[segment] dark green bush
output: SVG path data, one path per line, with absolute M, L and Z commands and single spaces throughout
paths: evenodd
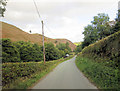
M 21 62 L 17 63 L 4 63 L 2 66 L 2 73 L 3 71 L 2 76 L 2 85 L 4 86 L 15 81 L 16 80 L 23 77 L 27 77 L 28 78 L 33 74 L 44 71 L 51 66 L 57 62 L 59 61 L 53 61 L 55 62 L 50 61 L 52 62 L 47 62 L 44 66 L 44 63 L 42 62 L 23 62 L 19 63 Z
M 72 55 L 68 57 L 69 58 L 62 59 L 51 61 L 49 61 L 44 64 L 44 62 L 40 61 L 42 62 L 24 62 L 8 63 L 3 63 L 2 66 L 2 86 L 5 88 L 9 88 L 10 84 L 11 84 L 18 80 L 21 81 L 23 78 L 23 80 L 27 78 L 30 79 L 31 79 L 31 77 L 36 75 L 37 74 L 41 74 L 45 71 L 48 71 L 50 68 L 51 67 L 54 65 L 56 65 L 66 60 L 68 60 L 68 59 L 73 57 L 75 55 Z
M 66 44 L 62 43 L 60 43 L 57 45 L 56 46 L 59 50 L 64 51 L 64 57 L 66 54 L 70 54 L 71 50 L 70 46 L 69 48 L 69 43 L 67 41 Z
M 16 42 L 11 42 L 10 39 L 2 39 L 2 47 L 3 47 L 2 51 L 2 55 L 3 63 L 6 62 L 31 62 L 29 61 L 35 62 L 42 61 L 43 59 L 43 50 L 42 46 L 41 46 L 37 44 L 33 44 L 29 42 L 20 41 Z M 46 43 L 45 46 L 46 61 L 54 60 L 59 59 L 65 56 L 66 54 L 71 52 L 71 49 L 69 47 L 69 43 L 57 45 L 61 47 L 56 48 L 58 47 L 55 47 L 53 43 Z M 65 49 L 60 49 L 63 47 Z
M 43 60 L 43 58 L 42 47 L 37 45 L 38 44 L 31 44 L 30 42 L 18 41 L 20 42 L 15 42 L 14 45 L 18 48 L 20 55 L 21 61 L 26 62 L 34 61 L 37 62 Z
M 82 44 L 81 44 L 77 46 L 74 51 L 75 51 L 76 55 L 77 54 L 82 51 Z
M 46 44 L 45 45 L 45 51 L 46 57 L 46 61 L 53 60 L 55 60 L 61 58 L 62 56 L 59 50 L 57 50 L 59 49 L 55 47 L 54 44 L 50 43 Z
M 82 55 L 90 58 L 93 58 L 97 61 L 103 61 L 101 60 L 108 61 L 109 63 L 110 60 L 114 61 L 114 66 L 118 67 L 120 55 L 120 31 L 119 31 L 115 33 L 97 42 L 88 46 L 89 47 L 85 47 L 82 51 Z
M 2 62 L 19 62 L 20 60 L 20 55 L 17 48 L 14 46 L 10 40 L 11 39 L 2 39 Z

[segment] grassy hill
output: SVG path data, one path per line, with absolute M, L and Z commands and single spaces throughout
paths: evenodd
M 3 38 L 7 38 L 12 39 L 10 40 L 14 42 L 17 41 L 31 41 L 31 43 L 37 43 L 41 45 L 42 43 L 42 35 L 40 34 L 30 34 L 21 30 L 22 29 L 15 27 L 17 26 L 12 25 L 2 22 L 0 22 L 2 25 L 1 27 L 0 25 L 1 28 L 0 29 L 2 29 L 2 31 L 1 30 L 0 33 L 2 32 L 2 39 Z M 68 42 L 71 49 L 74 50 L 76 47 L 76 45 L 75 45 L 70 41 L 66 39 L 54 39 L 46 37 L 45 38 L 45 42 L 47 43 L 51 42 L 55 45 L 60 43 L 64 43 Z
M 76 45 L 81 45 L 82 42 L 74 42 L 75 45 L 78 46 Z

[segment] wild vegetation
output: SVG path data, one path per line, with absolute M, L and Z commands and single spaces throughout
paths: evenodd
M 89 80 L 96 85 L 99 89 L 105 91 L 103 90 L 108 91 L 119 91 L 120 87 L 119 83 L 120 75 L 117 74 L 120 74 L 118 69 L 114 69 L 111 67 L 106 66 L 106 64 L 102 62 L 97 62 L 93 60 L 95 59 L 89 59 L 91 58 L 84 57 L 80 55 L 76 58 L 76 64 L 79 69 L 84 73 L 86 77 L 88 77 Z
M 26 89 L 30 87 L 31 86 L 42 77 L 44 76 L 54 68 L 60 63 L 73 57 L 75 55 L 72 55 L 68 57 L 64 59 L 65 58 L 62 58 L 58 60 L 51 61 L 47 61 L 45 65 L 43 61 L 39 62 L 21 62 L 11 63 L 13 62 L 9 63 L 3 63 L 2 66 L 2 81 L 3 89 Z
M 49 72 L 58 64 L 69 58 L 73 57 L 73 55 L 69 57 L 64 59 L 65 55 L 67 54 L 71 54 L 71 49 L 68 42 L 65 44 L 61 44 L 63 43 L 56 45 L 58 46 L 54 46 L 54 44 L 50 43 L 46 43 L 45 46 L 46 61 L 50 61 L 45 64 L 43 62 L 43 52 L 42 54 L 43 49 L 41 45 L 35 44 L 33 44 L 29 42 L 20 41 L 16 42 L 11 42 L 11 40 L 9 39 L 2 39 L 1 43 L 2 45 L 2 57 L 0 55 L 0 58 L 2 58 L 2 83 L 4 89 L 10 89 L 8 88 L 17 89 L 15 88 L 21 89 L 25 89 L 32 85 L 34 83 L 42 77 Z
M 1 4 L 0 9 L 0 17 L 4 17 L 4 12 L 5 14 L 6 8 L 7 0 L 0 0 L 0 6 Z
M 120 41 L 120 31 L 117 32 L 95 43 L 90 45 L 89 46 L 84 48 L 79 54 L 76 60 L 76 64 L 81 71 L 93 82 L 97 85 L 97 87 L 103 90 L 106 89 L 113 89 L 117 91 L 120 89 L 119 79 L 120 79 L 119 65 L 120 65 L 119 58 L 120 60 L 120 47 L 119 49 Z
M 114 66 L 112 67 L 118 68 L 119 64 L 117 63 L 119 63 L 120 55 L 120 45 L 119 47 L 120 43 L 120 38 L 119 34 L 120 36 L 120 31 L 119 31 L 115 33 L 97 42 L 88 46 L 89 47 L 85 47 L 82 51 L 82 55 L 88 57 L 88 58 L 92 58 L 97 61 L 101 62 L 105 62 L 109 63 L 105 65 L 109 65 L 110 67 Z
M 113 91 L 114 90 L 119 91 L 120 87 L 119 80 L 120 82 L 120 74 L 119 70 L 120 60 L 120 35 L 120 27 L 119 25 L 120 21 L 117 21 L 120 19 L 117 19 L 116 24 L 113 26 L 108 26 L 105 24 L 109 23 L 108 19 L 109 19 L 107 15 L 103 14 L 97 14 L 99 15 L 94 17 L 94 21 L 92 21 L 93 25 L 87 25 L 89 26 L 85 27 L 85 31 L 82 33 L 85 35 L 84 40 L 82 44 L 82 50 L 78 55 L 76 59 L 76 64 L 79 69 L 100 89 L 103 90 Z M 93 37 L 94 34 L 97 37 Z
M 74 43 L 76 46 L 81 45 L 82 42 L 76 42 Z
M 2 61 L 3 63 L 8 62 L 38 62 L 43 60 L 42 46 L 41 46 L 37 44 L 33 44 L 29 42 L 20 41 L 18 42 L 11 42 L 11 40 L 9 39 L 2 39 Z M 45 45 L 46 53 L 45 51 L 46 57 L 46 61 L 55 60 L 59 59 L 65 56 L 65 55 L 70 53 L 71 51 L 70 46 L 69 48 L 69 44 L 68 42 L 65 44 L 58 44 L 55 48 L 54 44 L 50 43 L 46 43 Z
M 76 54 L 77 54 L 82 51 L 82 42 L 79 46 L 78 44 L 74 51 Z
M 114 31 L 113 28 L 114 27 L 110 25 L 109 16 L 108 15 L 103 13 L 99 13 L 96 17 L 95 15 L 93 21 L 91 21 L 92 24 L 85 27 L 84 29 L 85 31 L 83 33 L 85 37 L 84 36 L 84 40 L 82 44 L 82 48 L 84 48 L 84 47 L 96 42 L 97 41 L 103 38 L 105 38 L 105 37 L 110 35 L 118 31 L 119 30 Z

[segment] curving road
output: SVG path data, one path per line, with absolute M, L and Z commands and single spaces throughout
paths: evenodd
M 51 72 L 37 84 L 31 89 L 97 89 L 94 85 L 90 83 L 86 77 L 79 71 L 75 64 L 75 57 L 73 57 L 73 58 L 60 64 Z

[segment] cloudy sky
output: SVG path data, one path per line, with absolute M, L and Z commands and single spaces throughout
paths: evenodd
M 32 33 L 40 33 L 40 35 L 42 31 L 41 28 L 41 19 L 44 21 L 45 25 L 45 30 L 44 28 L 45 34 L 45 36 L 52 38 L 65 38 L 71 40 L 72 42 L 76 42 L 83 41 L 84 34 L 83 36 L 82 32 L 84 31 L 84 27 L 88 25 L 93 20 L 93 16 L 95 16 L 99 13 L 105 13 L 109 15 L 110 19 L 110 20 L 114 20 L 116 17 L 116 15 L 118 7 L 118 0 L 35 0 L 36 3 L 39 10 L 39 12 L 41 17 L 40 20 L 36 11 L 35 4 L 34 6 L 33 0 L 8 0 L 7 7 L 6 5 L 7 11 L 5 12 L 5 16 L 6 17 L 2 18 L 2 21 L 12 24 L 18 27 L 24 31 L 27 32 L 32 31 Z

